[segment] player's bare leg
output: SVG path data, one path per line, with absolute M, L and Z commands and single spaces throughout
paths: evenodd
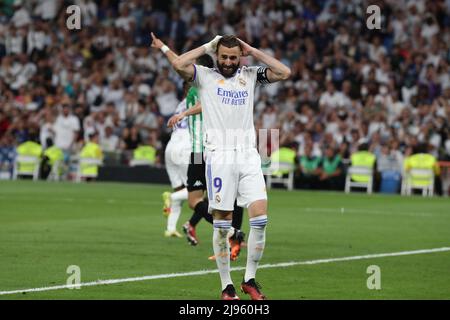
M 199 202 L 203 201 L 204 191 L 202 190 L 195 190 L 188 193 L 188 202 L 190 209 L 194 210 L 196 206 Z
M 267 298 L 261 293 L 259 284 L 255 280 L 258 264 L 262 257 L 265 245 L 265 231 L 267 223 L 267 200 L 257 200 L 248 207 L 250 222 L 250 230 L 247 243 L 247 259 L 246 270 L 244 280 L 241 285 L 241 290 L 251 296 L 252 300 L 263 300 Z
M 228 239 L 230 235 L 232 215 L 232 212 L 229 211 L 213 210 L 213 224 L 214 228 L 213 237 L 213 247 L 217 266 L 219 271 L 222 287 L 222 300 L 234 300 L 239 299 L 236 295 L 230 273 L 230 245 Z

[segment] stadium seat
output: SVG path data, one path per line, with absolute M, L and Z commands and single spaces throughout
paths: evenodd
M 371 194 L 373 190 L 373 169 L 371 168 L 366 167 L 362 166 L 350 166 L 347 171 L 346 179 L 345 184 L 345 193 L 350 193 L 352 187 L 365 188 L 366 188 L 368 194 Z M 367 177 L 367 182 L 361 182 L 353 181 L 352 179 L 352 175 L 355 175 Z
M 398 193 L 400 185 L 401 177 L 401 173 L 400 171 L 390 170 L 386 170 L 382 172 L 381 171 L 381 176 L 380 193 L 387 193 L 394 194 Z
M 76 178 L 76 182 L 80 182 L 84 178 L 97 178 L 98 174 L 99 173 L 83 173 L 82 166 L 84 165 L 99 166 L 103 164 L 103 162 L 101 159 L 93 158 L 80 158 L 78 161 L 77 171 Z
M 31 176 L 35 182 L 39 177 L 40 163 L 40 157 L 30 156 L 18 155 L 15 160 L 14 162 L 13 173 L 13 177 L 12 175 L 13 180 L 17 180 L 18 176 Z M 29 171 L 27 170 L 25 171 L 22 169 L 20 164 L 33 165 L 34 167 L 33 171 Z
M 432 169 L 412 169 L 407 172 L 404 172 L 402 182 L 402 195 L 411 195 L 413 192 L 413 190 L 421 190 L 423 196 L 433 196 L 434 192 L 434 173 Z
M 295 168 L 293 164 L 289 163 L 280 162 L 275 164 L 272 162 L 269 167 L 262 171 L 267 175 L 266 182 L 267 189 L 270 189 L 274 183 L 278 183 L 282 184 L 287 187 L 288 190 L 293 190 L 294 182 L 294 172 Z M 284 174 L 276 174 L 280 172 L 284 172 L 288 172 Z

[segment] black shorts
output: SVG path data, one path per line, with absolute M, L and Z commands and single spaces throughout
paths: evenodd
M 203 157 L 203 153 L 191 153 L 190 162 L 188 166 L 187 179 L 187 188 L 188 192 L 199 190 L 206 190 L 205 166 L 204 158 Z

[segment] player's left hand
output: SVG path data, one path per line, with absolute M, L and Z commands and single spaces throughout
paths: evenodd
M 242 56 L 245 56 L 252 55 L 252 52 L 254 48 L 250 46 L 250 45 L 238 38 L 238 40 L 241 44 L 242 48 Z
M 171 128 L 178 122 L 183 119 L 183 118 L 182 114 L 176 114 L 172 116 L 168 121 L 167 125 L 170 129 Z
M 151 32 L 152 41 L 151 46 L 152 47 L 157 49 L 161 49 L 164 45 L 164 44 L 160 39 L 155 36 L 153 32 Z

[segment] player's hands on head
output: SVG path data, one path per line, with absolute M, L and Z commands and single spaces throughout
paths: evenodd
M 219 41 L 222 37 L 223 36 L 217 35 L 214 39 L 207 43 L 202 46 L 205 48 L 206 53 L 215 53 L 217 48 L 217 45 Z
M 155 48 L 160 49 L 164 46 L 164 44 L 160 39 L 155 36 L 153 32 L 151 32 L 152 41 L 151 46 L 151 47 Z
M 252 52 L 254 48 L 242 40 L 238 38 L 238 40 L 241 44 L 242 50 L 242 56 L 247 56 L 252 55 Z

